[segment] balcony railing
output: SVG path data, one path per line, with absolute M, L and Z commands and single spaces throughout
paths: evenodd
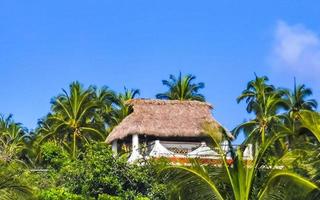
M 220 160 L 221 158 L 218 148 L 213 148 L 209 146 L 204 142 L 188 142 L 164 141 L 156 140 L 149 143 L 145 146 L 139 148 L 139 155 L 133 155 L 130 157 L 130 161 L 133 161 L 139 158 L 143 157 L 147 158 L 152 157 L 157 157 L 180 158 L 198 158 L 203 159 Z M 227 160 L 231 160 L 230 152 L 228 143 L 226 141 L 221 144 L 221 148 L 225 154 Z M 243 155 L 246 160 L 252 160 L 252 145 L 248 145 L 248 146 L 245 150 Z M 239 148 L 237 145 L 233 145 L 234 150 L 235 149 Z

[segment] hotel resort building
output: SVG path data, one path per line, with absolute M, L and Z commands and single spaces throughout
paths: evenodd
M 212 106 L 205 102 L 191 101 L 134 99 L 127 102 L 133 108 L 133 112 L 129 115 L 117 126 L 110 133 L 106 140 L 107 143 L 112 144 L 112 149 L 116 155 L 125 148 L 130 154 L 128 162 L 134 162 L 142 158 L 159 157 L 166 157 L 175 163 L 185 163 L 191 158 L 198 158 L 207 163 L 219 163 L 221 159 L 216 147 L 214 147 L 211 137 L 206 133 L 205 125 L 219 131 L 218 134 L 225 135 L 232 138 L 232 135 L 215 120 L 211 114 Z M 223 141 L 221 144 L 228 161 L 232 162 L 229 152 L 229 146 L 227 141 Z M 248 159 L 252 159 L 252 146 L 250 145 L 244 150 L 244 157 Z

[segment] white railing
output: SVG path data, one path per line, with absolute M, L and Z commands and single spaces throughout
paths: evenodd
M 196 158 L 217 159 L 221 159 L 218 149 L 207 146 L 205 142 L 180 142 L 164 141 L 156 140 L 148 144 L 144 149 L 140 148 L 139 150 L 142 156 L 146 158 L 153 157 L 166 157 L 187 158 Z M 253 156 L 252 153 L 252 146 L 253 145 L 249 144 L 244 151 L 243 155 L 245 160 L 252 160 Z M 223 142 L 221 145 L 221 149 L 225 152 L 227 159 L 232 159 L 229 150 L 229 146 L 227 142 Z M 240 147 L 236 145 L 233 145 L 234 150 Z M 133 162 L 132 158 L 129 162 Z M 177 149 L 179 151 L 173 151 Z

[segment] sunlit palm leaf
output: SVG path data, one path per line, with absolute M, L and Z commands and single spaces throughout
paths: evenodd
M 320 143 L 320 115 L 319 113 L 305 110 L 303 111 L 301 111 L 300 114 L 302 124 L 302 128 L 303 127 L 307 129 L 310 130 Z

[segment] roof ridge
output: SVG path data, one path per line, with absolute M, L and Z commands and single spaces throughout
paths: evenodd
M 192 105 L 190 104 L 197 105 L 204 105 L 209 106 L 212 110 L 213 106 L 209 103 L 208 102 L 204 102 L 193 100 L 168 100 L 156 99 L 152 99 L 139 98 L 135 99 L 131 99 L 126 102 L 126 103 L 130 105 L 139 104 L 153 104 L 158 105 L 173 104 L 187 104 Z

